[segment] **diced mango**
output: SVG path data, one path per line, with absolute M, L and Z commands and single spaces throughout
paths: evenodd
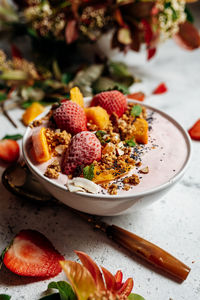
M 44 107 L 40 104 L 37 102 L 33 102 L 30 107 L 27 108 L 22 117 L 22 120 L 25 126 L 29 126 L 27 125 L 32 122 L 34 119 L 44 111 Z
M 118 178 L 123 176 L 129 172 L 133 166 L 131 166 L 127 164 L 126 168 L 125 168 L 122 170 L 115 169 L 105 170 L 101 170 L 100 167 L 96 166 L 95 165 L 94 172 L 94 176 L 93 181 L 98 184 L 101 183 L 109 182 L 110 181 Z
M 109 124 L 109 116 L 106 110 L 99 106 L 95 106 L 97 107 L 93 107 L 85 108 L 85 110 L 86 116 L 88 121 L 92 120 L 93 123 L 98 126 L 99 129 L 102 130 L 106 128 Z
M 35 133 L 33 133 L 32 138 L 33 148 L 35 156 L 36 161 L 40 163 L 47 161 L 48 161 L 51 157 L 48 146 L 47 141 L 45 134 L 46 129 L 44 127 Z
M 145 119 L 139 118 L 138 117 L 134 123 L 134 125 L 136 129 L 134 133 L 134 135 L 136 142 L 144 144 L 147 144 L 148 142 L 148 123 Z
M 79 88 L 77 87 L 72 87 L 74 88 L 70 89 L 70 97 L 71 101 L 77 103 L 79 105 L 83 108 L 84 106 L 84 101 L 83 96 Z

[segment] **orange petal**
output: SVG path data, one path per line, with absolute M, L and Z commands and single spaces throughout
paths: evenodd
M 71 284 L 74 291 L 78 299 L 79 300 L 87 300 L 90 295 L 97 291 L 95 282 L 88 270 L 82 265 L 76 262 L 70 261 L 60 261 L 60 264 L 66 275 L 68 279 Z
M 104 284 L 102 275 L 100 270 L 96 263 L 85 253 L 80 251 L 75 251 L 75 252 L 78 256 L 85 268 L 89 271 L 93 278 L 96 284 L 98 289 L 103 290 L 105 290 L 105 286 Z
M 118 270 L 115 275 L 116 284 L 115 289 L 115 290 L 119 290 L 122 286 L 122 283 L 123 275 L 121 270 Z
M 108 270 L 103 267 L 101 267 L 102 271 L 103 271 L 104 277 L 106 284 L 107 290 L 112 291 L 114 291 L 115 290 L 116 282 L 115 278 Z
M 131 292 L 133 288 L 133 280 L 132 278 L 128 278 L 125 282 L 121 288 L 117 293 L 120 295 L 128 297 Z

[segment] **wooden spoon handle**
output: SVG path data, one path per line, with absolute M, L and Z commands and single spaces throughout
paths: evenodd
M 182 281 L 186 279 L 190 271 L 190 268 L 170 254 L 164 250 L 150 242 L 136 235 L 117 226 L 113 225 L 109 225 L 106 229 L 107 235 L 113 240 L 122 246 L 127 249 L 132 253 L 137 255 L 143 259 L 144 259 L 153 265 L 167 272 L 177 278 L 177 279 Z

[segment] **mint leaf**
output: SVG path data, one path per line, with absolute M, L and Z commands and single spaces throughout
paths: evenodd
M 131 140 L 127 140 L 125 141 L 126 145 L 130 146 L 128 147 L 132 147 L 136 146 L 136 144 L 132 138 Z
M 146 300 L 141 296 L 140 295 L 133 293 L 135 294 L 131 293 L 128 297 L 129 300 Z
M 22 139 L 23 136 L 20 134 L 17 134 L 13 135 L 6 135 L 1 139 L 8 139 L 17 140 Z
M 139 105 L 134 105 L 131 110 L 131 115 L 137 117 L 138 115 L 139 117 L 142 111 L 142 107 Z
M 92 180 L 94 177 L 94 165 L 92 164 L 88 166 L 87 165 L 84 169 L 83 167 L 83 174 L 84 178 L 89 179 L 87 180 Z
M 4 294 L 0 294 L 0 300 L 7 300 L 11 299 L 11 296 Z
M 75 294 L 73 290 L 72 291 L 72 287 L 66 282 L 64 281 L 60 281 L 56 282 L 52 282 L 48 285 L 48 289 L 58 289 L 60 294 L 60 299 L 63 300 L 75 300 L 77 299 Z
M 194 23 L 194 18 L 191 12 L 188 7 L 189 6 L 185 6 L 185 10 L 187 21 L 191 22 L 189 23 Z
M 99 130 L 95 133 L 96 136 L 99 140 L 102 145 L 104 145 L 106 143 L 103 137 L 106 133 L 105 131 Z
M 43 297 L 38 300 L 61 300 L 60 295 L 59 293 L 53 293 L 55 294 L 51 294 Z

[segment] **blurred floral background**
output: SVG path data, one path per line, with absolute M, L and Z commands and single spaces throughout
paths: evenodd
M 170 38 L 174 39 L 178 45 L 189 51 L 200 47 L 200 38 L 198 30 L 194 26 L 194 18 L 188 5 L 191 0 L 158 0 L 154 1 L 144 0 L 107 0 L 103 1 L 87 0 L 17 0 L 13 2 L 5 0 L 0 0 L 0 40 L 7 39 L 9 47 L 8 51 L 0 49 L 0 102 L 2 110 L 6 113 L 5 104 L 6 100 L 13 99 L 11 106 L 19 105 L 24 108 L 29 107 L 33 102 L 38 101 L 43 105 L 47 105 L 68 96 L 70 88 L 77 85 L 86 97 L 102 91 L 117 89 L 129 95 L 129 87 L 137 80 L 124 63 L 111 61 L 102 50 L 98 51 L 96 44 L 101 37 L 109 33 L 110 48 L 115 48 L 125 53 L 132 51 L 140 52 L 146 49 L 146 61 L 152 59 L 156 53 L 159 44 Z M 30 45 L 28 54 L 18 42 L 19 38 Z

